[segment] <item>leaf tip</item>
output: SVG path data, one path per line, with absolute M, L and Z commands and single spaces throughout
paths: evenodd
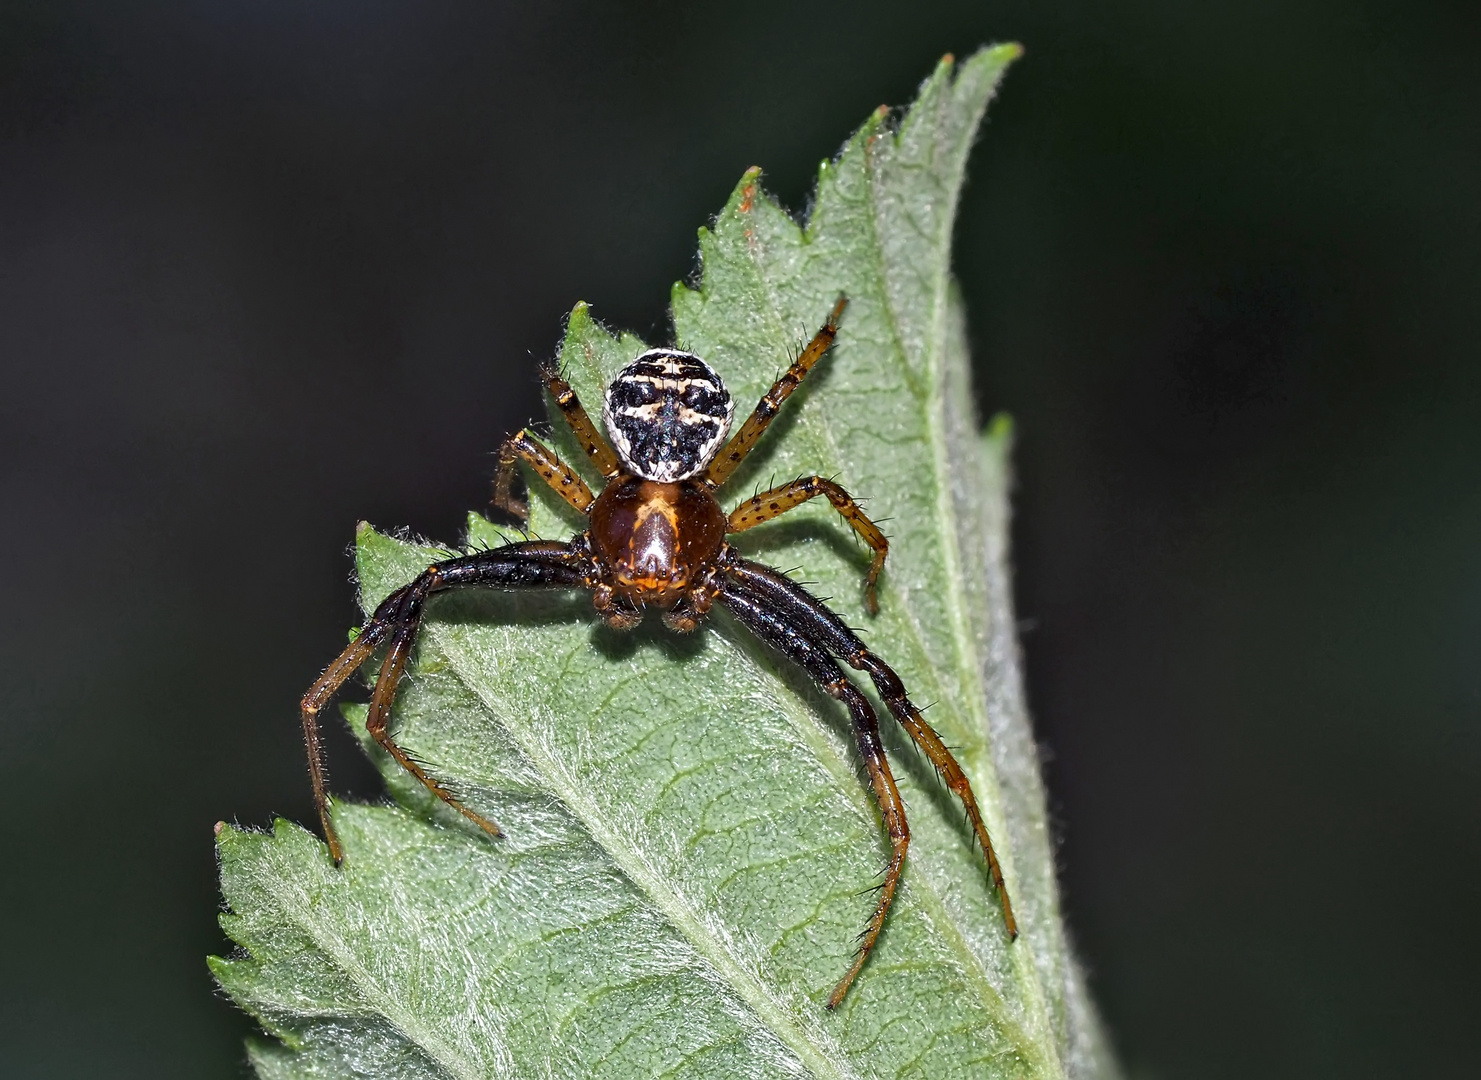
M 761 171 L 759 167 L 752 167 L 743 175 L 740 191 L 740 197 L 736 208 L 738 213 L 745 214 L 749 213 L 753 208 Z
M 357 523 L 355 534 L 355 548 L 357 557 L 362 557 L 368 554 L 371 549 L 375 547 L 381 535 L 370 522 L 363 520 Z
M 217 855 L 224 865 L 230 863 L 244 851 L 251 840 L 253 833 L 225 821 L 217 821 L 212 829 Z
M 587 325 L 594 321 L 591 312 L 591 305 L 587 301 L 577 300 L 566 320 L 566 328 L 568 335 L 575 327 Z
M 567 318 L 560 348 L 560 366 L 570 379 L 570 369 L 591 365 L 594 351 L 603 340 L 610 337 L 593 316 L 591 303 L 578 299 Z
M 959 64 L 948 54 L 941 62 L 927 84 L 942 80 L 948 83 L 955 83 L 964 80 L 985 79 L 981 87 L 991 97 L 1007 68 L 1024 55 L 1025 50 L 1022 44 L 1017 42 L 1006 42 L 983 46 Z
M 762 171 L 761 166 L 752 166 L 743 173 L 719 217 L 737 214 L 742 215 L 748 214 L 756 205 Z M 711 229 L 700 228 L 700 238 L 702 243 L 711 237 Z

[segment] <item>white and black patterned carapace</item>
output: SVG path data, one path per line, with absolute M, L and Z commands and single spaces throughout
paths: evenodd
M 651 481 L 667 483 L 688 479 L 704 470 L 719 449 L 728 432 L 734 413 L 734 402 L 717 373 L 697 355 L 672 349 L 656 349 L 643 353 L 621 370 L 606 390 L 604 418 L 613 446 L 626 466 L 638 476 Z

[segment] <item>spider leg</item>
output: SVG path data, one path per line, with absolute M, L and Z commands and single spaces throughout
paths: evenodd
M 889 545 L 888 540 L 845 489 L 833 481 L 817 476 L 808 476 L 755 495 L 738 506 L 728 517 L 727 532 L 740 532 L 773 519 L 819 495 L 826 496 L 855 532 L 874 552 L 865 585 L 866 603 L 870 614 L 878 614 L 876 584 L 884 565 Z
M 329 666 L 303 697 L 300 708 L 310 777 L 315 801 L 324 835 L 336 865 L 343 860 L 343 849 L 330 819 L 322 750 L 316 717 L 341 686 L 370 656 L 389 630 L 390 624 L 372 619 L 361 632 Z
M 616 453 L 591 420 L 573 389 L 554 368 L 546 368 L 543 373 L 547 389 L 591 462 L 604 477 L 611 478 L 621 470 L 621 464 Z
M 534 541 L 513 544 L 435 563 L 410 583 L 394 591 L 378 607 L 362 631 L 303 696 L 301 710 L 310 775 L 323 832 L 336 865 L 344 860 L 344 849 L 330 820 L 317 717 L 346 680 L 384 643 L 390 643 L 372 695 L 367 730 L 395 760 L 440 799 L 495 836 L 500 835 L 498 826 L 461 804 L 454 795 L 432 777 L 393 740 L 387 731 L 395 692 L 413 646 L 427 597 L 451 589 L 476 586 L 508 590 L 545 587 L 591 587 L 586 556 L 569 544 Z
M 826 352 L 836 336 L 838 321 L 847 303 L 847 298 L 840 296 L 826 322 L 804 349 L 797 359 L 760 400 L 752 413 L 716 456 L 705 474 L 706 480 L 713 486 L 719 486 L 730 476 L 753 448 L 782 405 Z
M 1003 912 L 1005 926 L 1011 938 L 1017 938 L 1018 929 L 1001 867 L 970 783 L 959 763 L 909 699 L 901 680 L 889 665 L 869 650 L 833 611 L 795 582 L 780 573 L 747 560 L 732 558 L 724 568 L 726 602 L 735 594 L 753 599 L 852 667 L 867 673 L 887 707 L 918 747 L 926 754 L 963 807 L 980 845 Z
M 577 511 L 584 514 L 595 500 L 591 490 L 581 477 L 550 450 L 530 436 L 525 429 L 505 440 L 500 452 L 494 484 L 493 506 L 523 523 L 528 523 L 528 503 L 513 494 L 512 482 L 517 472 L 517 462 L 522 460 L 529 464 L 540 478 Z
M 740 590 L 721 589 L 720 600 L 736 619 L 773 647 L 793 659 L 833 697 L 842 701 L 850 711 L 856 741 L 878 803 L 892 849 L 874 910 L 866 923 L 852 964 L 828 997 L 827 1009 L 837 1008 L 875 946 L 896 893 L 911 837 L 905 809 L 881 742 L 877 718 L 866 697 L 848 680 L 832 655 L 790 621 L 767 609 L 763 604 Z
M 391 705 L 412 649 L 419 623 L 419 614 L 398 625 L 377 678 L 366 722 L 367 731 L 391 757 L 434 795 L 492 836 L 500 838 L 503 834 L 498 824 L 467 807 L 445 786 L 431 775 L 394 740 L 388 729 Z

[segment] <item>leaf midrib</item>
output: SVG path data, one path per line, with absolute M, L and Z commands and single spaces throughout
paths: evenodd
M 796 1024 L 794 1014 L 705 928 L 705 921 L 668 883 L 666 878 L 606 824 L 597 807 L 584 797 L 582 787 L 543 746 L 529 727 L 507 719 L 497 703 L 464 670 L 449 648 L 448 629 L 434 623 L 427 627 L 437 648 L 450 658 L 452 671 L 502 725 L 560 799 L 620 868 L 703 956 L 710 960 L 726 981 L 782 1041 L 794 1050 L 818 1077 L 856 1075 L 840 1071 L 808 1038 L 809 1031 L 842 1059 L 842 1050 L 818 1028 Z M 907 879 L 908 885 L 977 994 L 984 1008 L 1017 1051 L 1044 1064 L 1043 1055 L 1012 1009 L 993 984 L 981 957 L 968 945 L 935 882 L 928 875 L 914 874 Z M 852 766 L 829 737 L 822 717 L 785 692 L 770 699 L 781 703 L 789 723 L 829 773 L 834 789 L 843 792 L 867 821 L 877 823 Z M 723 644 L 753 676 L 772 682 L 780 677 L 728 641 Z
M 930 243 L 935 253 L 932 328 L 919 374 L 911 366 L 889 286 L 890 278 L 880 239 L 879 175 L 871 160 L 870 134 L 898 144 L 900 133 L 883 129 L 863 136 L 865 195 L 870 210 L 865 215 L 873 242 L 867 245 L 867 263 L 889 325 L 889 353 L 907 388 L 928 411 L 927 431 L 932 453 L 936 513 L 931 524 L 947 581 L 961 573 L 961 557 L 955 543 L 956 515 L 947 485 L 945 436 L 939 386 L 947 304 L 947 235 L 954 221 L 966 156 L 965 149 L 952 145 L 953 165 L 942 186 L 951 193 L 951 208 L 941 217 L 941 229 Z M 968 979 L 976 988 L 985 1008 L 1012 1035 L 1011 1040 L 1050 1073 L 1063 1075 L 1062 1064 L 1027 1036 L 1015 1014 L 992 983 L 984 960 L 967 942 L 934 881 L 918 873 L 909 880 L 938 933 L 949 939 Z M 952 625 L 952 643 L 959 665 L 965 664 L 969 720 L 976 721 L 970 732 L 976 766 L 987 749 L 979 732 L 986 732 L 985 699 L 979 660 L 964 630 L 965 615 L 957 591 L 948 589 L 946 599 Z M 836 787 L 850 792 L 855 788 L 853 767 L 840 759 L 833 744 L 821 735 L 819 719 L 808 710 L 803 718 L 790 695 L 780 695 L 793 726 L 832 775 Z M 763 299 L 774 350 L 786 349 L 778 300 L 751 228 L 747 227 L 744 248 Z M 1026 992 L 1027 1005 L 1040 1030 L 1046 1030 L 1043 995 L 1027 942 L 1021 941 L 1013 948 L 1013 966 Z M 832 425 L 815 417 L 803 417 L 792 437 L 804 432 L 826 460 L 840 461 L 842 452 Z M 942 687 L 918 618 L 908 610 L 892 621 L 908 634 L 910 649 L 941 691 Z M 988 780 L 994 821 L 1002 821 L 1002 803 L 994 776 Z M 600 382 L 602 373 L 589 352 L 582 359 Z M 809 230 L 793 224 L 799 244 L 810 243 Z M 860 792 L 852 801 L 874 820 Z M 1005 849 L 1003 863 L 1012 873 L 1012 854 Z M 735 650 L 747 666 L 753 666 L 750 658 Z M 980 767 L 972 770 L 979 778 L 985 774 Z M 759 176 L 747 176 L 755 184 Z
M 703 918 L 638 851 L 610 826 L 573 776 L 568 775 L 559 758 L 549 753 L 528 725 L 505 714 L 477 682 L 468 678 L 455 658 L 451 668 L 499 722 L 544 778 L 550 790 L 582 824 L 623 873 L 634 883 L 685 939 L 709 962 L 768 1029 L 800 1058 L 818 1080 L 863 1080 L 857 1073 L 847 1068 L 842 1049 L 816 1026 L 806 1026 L 710 932 Z M 454 657 L 445 627 L 433 624 L 425 628 L 445 656 Z

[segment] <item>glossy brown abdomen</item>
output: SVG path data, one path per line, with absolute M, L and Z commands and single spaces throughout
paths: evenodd
M 610 482 L 589 510 L 589 536 L 599 560 L 610 569 L 614 588 L 640 602 L 667 606 L 677 600 L 722 549 L 728 519 L 707 486 L 696 480 L 662 483 L 628 476 Z

